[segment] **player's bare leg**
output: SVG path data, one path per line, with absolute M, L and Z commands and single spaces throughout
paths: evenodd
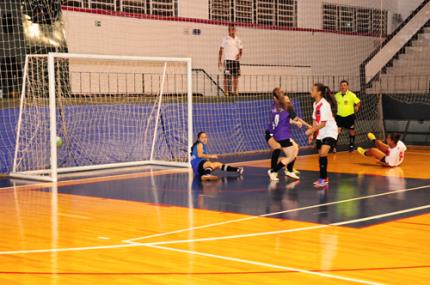
M 231 76 L 226 74 L 224 76 L 224 95 L 227 96 L 229 95 L 230 87 L 230 83 L 231 79 L 230 81 Z
M 349 137 L 350 141 L 349 146 L 349 151 L 352 152 L 354 150 L 355 138 L 357 134 L 356 130 L 354 128 L 350 128 L 352 129 L 349 129 Z
M 234 167 L 220 162 L 216 162 L 206 161 L 203 165 L 204 171 L 205 169 L 205 174 L 200 178 L 205 181 L 210 180 L 216 180 L 219 178 L 218 177 L 212 174 L 212 172 L 219 169 L 223 171 L 239 173 L 237 174 L 241 175 L 245 172 L 243 168 Z
M 319 158 L 320 174 L 320 178 L 316 181 L 314 182 L 314 186 L 317 187 L 324 187 L 328 185 L 327 171 L 328 165 L 328 159 L 327 157 L 329 152 L 331 148 L 329 145 L 322 145 L 320 149 L 319 150 Z
M 240 77 L 236 76 L 233 76 L 233 89 L 234 95 L 236 95 L 237 97 L 238 93 L 238 78 Z
M 375 135 L 372 133 L 368 133 L 368 138 L 374 143 L 375 147 L 367 149 L 361 148 L 362 147 L 357 148 L 357 152 L 364 156 L 373 157 L 377 159 L 378 161 L 382 159 L 386 156 L 387 151 L 389 150 L 389 146 L 386 144 L 381 140 L 377 140 Z
M 287 165 L 284 172 L 285 172 L 285 175 L 293 179 L 299 180 L 300 178 L 296 172 L 294 170 L 294 163 L 298 155 L 299 150 L 299 146 L 292 140 L 293 145 L 291 147 L 287 148 L 283 148 L 283 150 L 286 156 L 291 156 L 292 158 L 290 162 Z

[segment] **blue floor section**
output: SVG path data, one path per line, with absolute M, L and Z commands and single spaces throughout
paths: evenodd
M 322 205 L 307 210 L 293 211 L 272 216 L 281 219 L 289 219 L 326 224 L 352 220 L 427 205 L 430 201 L 430 181 L 426 180 L 364 175 L 338 174 L 330 174 L 330 186 L 319 190 L 313 187 L 312 183 L 318 176 L 318 172 L 302 171 L 300 183 L 281 177 L 281 181 L 277 183 L 270 182 L 264 168 L 247 167 L 245 175 L 241 177 L 220 172 L 221 180 L 213 182 L 202 182 L 198 179 L 194 179 L 190 188 L 187 173 L 144 177 L 135 179 L 62 187 L 58 189 L 60 193 L 142 202 L 171 206 L 189 207 L 189 192 L 192 196 L 193 207 L 210 210 L 255 215 L 260 215 L 361 197 L 383 193 L 390 193 L 382 196 L 344 202 L 326 206 Z M 347 226 L 361 227 L 414 215 L 430 212 L 429 209 L 365 222 L 352 223 Z M 392 193 L 398 190 L 416 187 L 424 188 L 411 191 Z

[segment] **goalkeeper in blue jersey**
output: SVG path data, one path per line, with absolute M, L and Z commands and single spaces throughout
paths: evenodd
M 191 164 L 194 174 L 200 176 L 202 180 L 216 180 L 218 177 L 212 174 L 215 170 L 219 169 L 223 171 L 234 172 L 241 176 L 244 172 L 244 169 L 231 166 L 215 161 L 210 161 L 213 160 L 218 159 L 218 156 L 213 154 L 209 154 L 207 149 L 208 137 L 205 132 L 199 132 L 196 141 L 191 148 Z

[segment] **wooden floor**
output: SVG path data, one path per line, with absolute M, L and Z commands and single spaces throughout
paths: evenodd
M 222 284 L 430 284 L 430 213 L 417 212 L 416 216 L 396 219 L 375 225 L 357 228 L 340 225 L 331 225 L 200 209 L 59 193 L 56 185 L 45 185 L 38 187 L 11 187 L 0 190 L 0 284 Z M 330 157 L 330 171 L 369 175 L 397 175 L 410 178 L 429 179 L 423 189 L 430 195 L 430 152 L 418 151 L 408 154 L 403 170 L 383 168 L 355 154 L 341 153 Z M 298 167 L 303 170 L 316 170 L 316 157 L 306 156 L 298 160 Z M 268 162 L 254 162 L 248 165 L 263 166 Z M 430 205 L 421 205 L 422 209 L 429 209 Z M 376 216 L 370 219 L 380 219 Z

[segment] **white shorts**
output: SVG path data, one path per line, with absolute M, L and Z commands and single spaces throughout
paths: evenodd
M 390 150 L 389 154 L 384 157 L 384 161 L 388 166 L 393 167 L 399 166 L 399 165 L 403 162 L 405 153 L 400 151 L 396 149 L 390 149 Z

